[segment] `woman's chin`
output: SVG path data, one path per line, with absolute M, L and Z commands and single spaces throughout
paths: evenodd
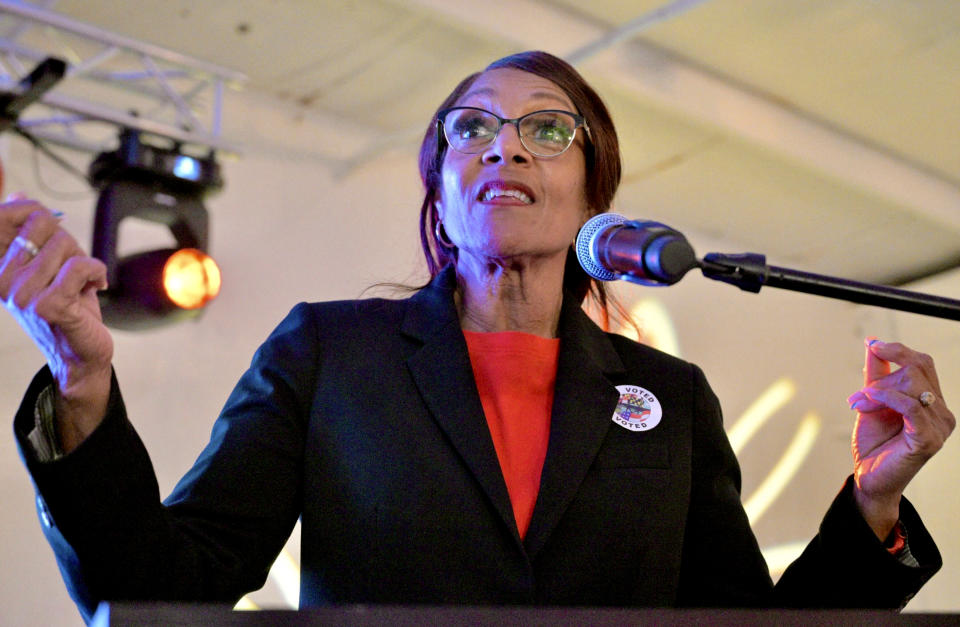
M 540 265 L 549 260 L 558 260 L 561 266 L 566 258 L 567 247 L 546 246 L 537 248 L 531 247 L 529 241 L 525 242 L 499 242 L 494 245 L 489 245 L 467 249 L 461 249 L 458 263 L 466 262 L 478 266 L 498 266 L 511 269 L 520 269 L 536 265 Z

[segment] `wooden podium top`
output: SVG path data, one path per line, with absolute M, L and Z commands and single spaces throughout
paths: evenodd
M 196 626 L 209 627 L 225 625 L 230 627 L 340 625 L 348 627 L 448 625 L 453 626 L 503 627 L 509 625 L 538 626 L 578 626 L 653 625 L 670 627 L 767 625 L 781 627 L 799 627 L 849 625 L 869 626 L 918 625 L 960 625 L 960 614 L 921 614 L 874 610 L 835 610 L 651 609 L 539 607 L 367 606 L 346 606 L 300 610 L 233 611 L 229 606 L 158 603 L 102 603 L 92 621 L 91 626 Z

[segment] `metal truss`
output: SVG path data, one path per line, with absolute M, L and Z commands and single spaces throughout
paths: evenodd
M 18 125 L 36 137 L 84 151 L 99 152 L 116 144 L 117 126 L 171 139 L 179 145 L 236 152 L 236 148 L 221 137 L 221 117 L 224 89 L 247 81 L 242 73 L 189 57 L 179 53 L 103 30 L 49 10 L 55 0 L 33 5 L 15 0 L 0 0 L 0 92 L 14 93 L 21 89 L 19 82 L 47 57 L 60 58 L 67 63 L 66 76 L 54 89 L 46 93 L 19 118 Z

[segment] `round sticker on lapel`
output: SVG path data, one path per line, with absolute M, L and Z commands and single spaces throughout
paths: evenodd
M 644 431 L 652 429 L 658 425 L 662 416 L 662 410 L 659 400 L 649 391 L 641 387 L 630 385 L 623 385 L 615 387 L 621 395 L 612 418 L 613 422 L 631 431 Z

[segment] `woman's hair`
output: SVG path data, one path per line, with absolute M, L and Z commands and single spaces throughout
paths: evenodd
M 493 62 L 484 70 L 503 69 L 516 69 L 544 78 L 554 83 L 567 94 L 590 129 L 590 138 L 584 142 L 586 195 L 590 216 L 609 210 L 621 178 L 621 163 L 617 135 L 610 115 L 602 100 L 576 70 L 564 60 L 541 51 L 529 51 L 508 56 Z M 436 112 L 422 141 L 419 156 L 419 168 L 425 191 L 420 216 L 420 239 L 430 276 L 435 276 L 447 263 L 456 262 L 456 251 L 438 242 L 435 233 L 439 217 L 435 205 L 441 181 L 441 169 L 448 146 L 441 131 Z M 609 297 L 602 283 L 593 279 L 582 270 L 572 246 L 567 253 L 564 276 L 564 288 L 570 291 L 582 302 L 589 294 L 599 307 L 603 321 L 607 325 L 611 305 L 619 317 L 629 318 L 621 306 Z M 480 76 L 479 71 L 463 79 L 439 106 L 437 111 L 454 106 Z

